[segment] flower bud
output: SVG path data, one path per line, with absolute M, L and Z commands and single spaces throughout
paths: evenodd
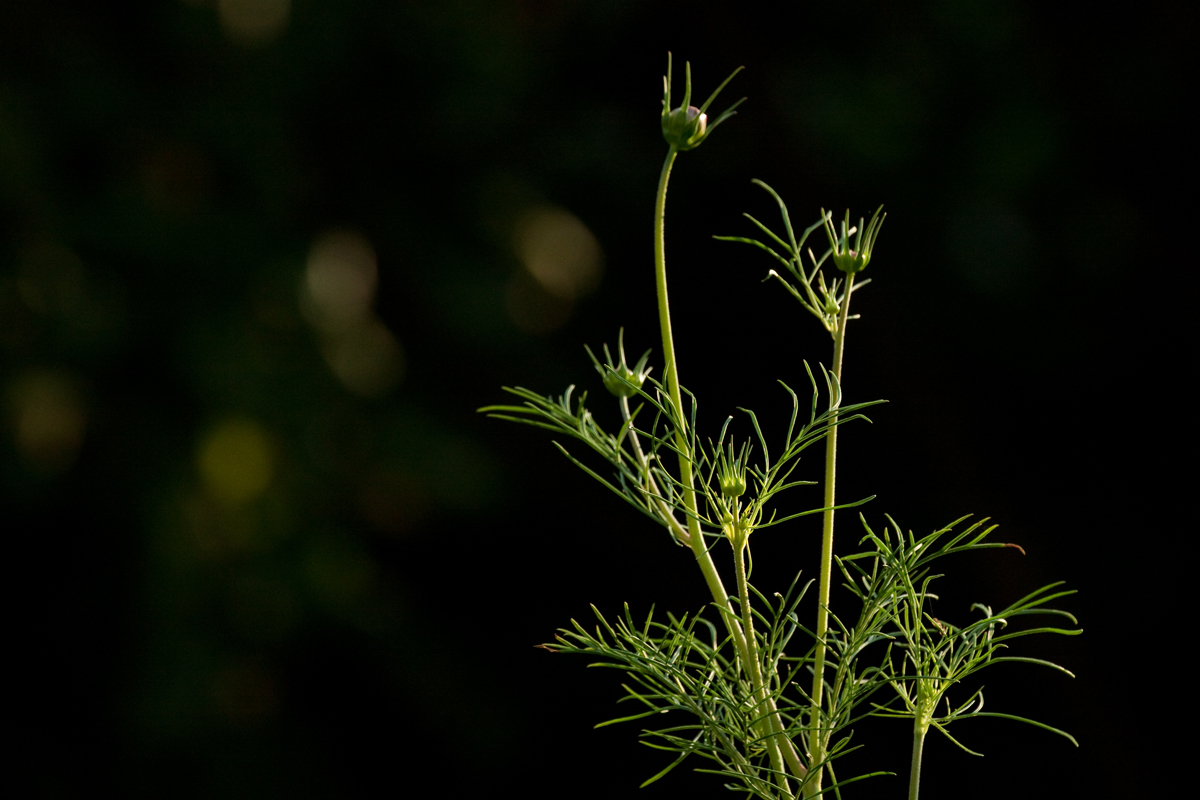
M 672 59 L 668 52 L 668 68 L 664 83 L 661 118 L 661 126 L 664 137 L 673 150 L 679 152 L 690 150 L 698 146 L 712 133 L 715 128 L 734 114 L 734 110 L 742 101 L 735 103 L 723 112 L 710 124 L 706 112 L 712 103 L 741 67 L 735 70 L 699 108 L 690 104 L 692 93 L 690 63 L 686 68 L 685 89 L 681 104 L 674 108 L 671 101 Z
M 723 495 L 728 498 L 736 498 L 745 493 L 747 486 L 746 478 L 744 471 L 732 471 L 728 473 L 722 473 L 719 478 L 720 488 Z
M 833 261 L 839 270 L 845 273 L 852 274 L 862 271 L 869 263 L 872 257 L 876 240 L 886 215 L 880 216 L 881 205 L 864 228 L 863 219 L 860 218 L 858 226 L 850 227 L 848 209 L 840 226 L 840 234 L 832 222 L 832 216 L 822 209 L 822 221 L 830 243 Z M 857 234 L 852 244 L 850 238 Z
M 615 360 L 606 343 L 603 350 L 605 357 L 603 364 L 589 348 L 585 348 L 597 371 L 601 375 L 604 386 L 610 393 L 619 398 L 630 398 L 636 395 L 643 385 L 651 370 L 647 365 L 650 351 L 646 351 L 632 368 L 627 363 L 623 342 L 623 328 L 619 331 L 617 351 L 617 356 Z
M 749 450 L 748 444 L 744 444 L 740 451 L 736 451 L 731 441 L 727 451 L 718 454 L 717 473 L 718 485 L 723 496 L 730 499 L 735 499 L 744 494 L 747 488 L 747 482 L 746 475 Z
M 840 253 L 834 252 L 833 257 L 834 263 L 840 271 L 847 273 L 856 273 L 862 270 L 866 266 L 867 260 L 863 255 L 853 250 L 846 250 Z
M 633 397 L 641 387 L 646 377 L 646 372 L 637 372 L 622 363 L 603 374 L 603 382 L 607 390 L 616 397 L 626 398 Z
M 707 126 L 707 115 L 694 106 L 685 107 L 680 106 L 669 112 L 662 115 L 662 129 L 664 137 L 669 144 L 682 151 L 696 146 L 704 137 Z

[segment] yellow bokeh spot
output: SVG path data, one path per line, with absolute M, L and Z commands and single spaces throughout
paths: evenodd
M 69 373 L 42 369 L 28 371 L 19 375 L 7 388 L 14 419 L 16 446 L 28 464 L 40 473 L 60 473 L 74 463 L 83 440 L 86 421 L 85 407 L 76 382 Z
M 287 26 L 291 11 L 291 0 L 218 0 L 217 9 L 220 22 L 227 35 L 232 39 L 246 45 L 265 45 L 282 35 Z
M 592 292 L 599 283 L 603 267 L 603 257 L 599 243 L 587 226 L 577 217 L 563 208 L 539 207 L 526 211 L 516 225 L 514 246 L 518 257 L 530 273 L 545 290 L 555 297 L 569 301 L 578 299 Z
M 249 419 L 231 419 L 218 424 L 201 442 L 198 453 L 198 467 L 206 490 L 217 500 L 235 504 L 249 502 L 261 496 L 269 486 L 274 473 L 274 455 L 270 440 L 260 425 Z

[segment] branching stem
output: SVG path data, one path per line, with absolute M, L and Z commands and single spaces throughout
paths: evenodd
M 837 418 L 833 415 L 826 436 L 826 447 L 822 544 L 820 566 L 818 608 L 810 725 L 810 741 L 809 752 L 812 763 L 819 763 L 824 760 L 827 735 L 821 720 L 824 683 L 824 675 L 832 567 L 836 470 L 837 437 L 838 431 Z M 833 373 L 833 387 L 830 398 L 830 410 L 839 406 L 841 397 L 842 367 L 848 312 L 854 277 L 853 273 L 847 273 L 838 326 L 834 336 Z M 815 797 L 820 793 L 823 773 L 819 770 L 805 786 L 805 797 Z
M 737 538 L 733 543 L 735 565 L 743 624 L 747 643 L 748 659 L 745 665 L 750 675 L 755 692 L 756 705 L 754 715 L 759 716 L 767 712 L 769 695 L 764 684 L 754 629 L 750 603 L 750 596 L 744 558 L 748 533 L 739 531 Z M 777 727 L 778 715 L 772 712 L 769 717 L 757 726 L 766 730 L 767 736 L 766 743 L 778 784 L 787 797 L 793 796 L 785 775 L 780 741 L 785 737 L 778 736 Z
M 675 433 L 679 459 L 680 479 L 685 507 L 690 511 L 687 522 L 689 543 L 714 600 L 720 609 L 727 628 L 734 641 L 740 660 L 749 673 L 751 662 L 747 640 L 727 592 L 704 541 L 698 518 L 698 508 L 691 461 L 683 454 L 689 452 L 683 427 L 677 427 Z M 663 164 L 656 197 L 654 240 L 655 271 L 658 307 L 665 365 L 665 376 L 671 403 L 681 424 L 685 419 L 670 317 L 665 265 L 664 223 L 666 195 L 670 173 L 678 151 L 671 145 Z M 773 737 L 793 775 L 803 778 L 805 769 L 790 739 L 785 736 L 774 701 L 767 696 L 765 703 L 770 715 L 770 727 L 777 735 Z M 748 615 L 750 607 L 748 597 L 743 607 Z M 783 770 L 783 764 L 772 764 L 778 770 Z
M 636 430 L 632 424 L 632 416 L 627 398 L 621 396 L 620 401 L 623 422 L 629 425 L 629 439 L 637 459 L 639 468 L 645 477 L 651 500 L 657 509 L 660 517 L 665 521 L 676 540 L 684 545 L 690 545 L 690 534 L 676 519 L 673 512 L 664 501 L 660 490 L 649 467 L 649 460 L 645 455 L 640 445 L 640 440 Z

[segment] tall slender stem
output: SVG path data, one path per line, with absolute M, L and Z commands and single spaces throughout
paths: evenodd
M 656 283 L 659 317 L 665 363 L 666 382 L 671 403 L 680 422 L 675 431 L 684 504 L 689 512 L 687 521 L 690 545 L 712 595 L 719 606 L 730 613 L 723 614 L 740 654 L 744 657 L 747 651 L 745 637 L 738 623 L 728 595 L 705 544 L 697 517 L 698 509 L 691 462 L 685 454 L 688 450 L 682 423 L 685 419 L 680 388 L 670 315 L 665 266 L 664 225 L 666 192 L 671 168 L 678 152 L 671 146 L 663 164 L 656 198 L 654 243 Z
M 768 710 L 768 693 L 765 688 L 754 630 L 744 556 L 748 534 L 739 530 L 733 545 L 735 553 L 735 566 L 743 625 L 746 635 L 748 660 L 745 666 L 750 675 L 755 692 L 756 707 L 754 712 L 755 716 L 769 714 L 756 728 L 766 728 L 767 736 L 766 742 L 772 766 L 776 771 L 776 780 L 787 796 L 791 796 L 791 790 L 785 775 L 780 740 L 773 723 L 778 718 L 773 709 Z
M 826 437 L 823 528 L 820 567 L 816 643 L 810 724 L 810 743 L 809 750 L 811 763 L 818 764 L 824 760 L 827 735 L 821 717 L 823 698 L 826 647 L 825 640 L 828 630 L 828 611 L 832 570 L 837 440 L 837 416 L 833 415 Z M 829 402 L 831 410 L 840 406 L 843 356 L 849 305 L 853 284 L 853 273 L 847 273 L 844 294 L 837 330 L 834 337 L 833 373 L 834 383 Z M 805 785 L 805 797 L 814 797 L 820 792 L 823 774 L 820 768 Z
M 923 753 L 923 744 L 927 729 L 918 718 L 914 725 L 913 744 L 908 800 L 918 800 L 922 757 Z
M 681 424 L 675 431 L 684 504 L 689 512 L 687 523 L 690 546 L 733 640 L 741 663 L 749 672 L 751 661 L 747 640 L 728 595 L 705 544 L 698 520 L 698 506 L 693 480 L 692 464 L 686 455 L 688 448 L 682 424 L 685 420 L 670 316 L 665 265 L 665 203 L 670 172 L 677 154 L 676 148 L 671 145 L 663 164 L 656 197 L 654 241 L 655 271 L 660 326 L 662 338 L 667 388 L 675 413 Z M 773 700 L 767 696 L 765 700 L 773 740 L 777 740 L 784 759 L 794 775 L 803 777 L 806 771 L 791 740 L 783 734 L 783 727 Z M 747 597 L 745 608 L 748 614 L 749 606 Z

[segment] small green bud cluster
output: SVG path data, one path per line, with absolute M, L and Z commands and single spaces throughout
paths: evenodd
M 756 526 L 758 515 L 753 501 L 745 507 L 740 499 L 747 491 L 749 484 L 747 473 L 751 449 L 748 442 L 737 449 L 732 441 L 723 449 L 721 442 L 725 439 L 723 430 L 715 452 L 715 479 L 720 492 L 721 524 L 723 532 L 736 547 L 742 546 Z
M 603 348 L 605 359 L 603 364 L 598 360 L 589 348 L 585 348 L 602 378 L 605 388 L 614 396 L 627 399 L 636 395 L 641 389 L 652 368 L 647 366 L 650 350 L 644 353 L 632 368 L 627 363 L 623 343 L 623 328 L 619 330 L 617 353 L 618 357 L 615 361 L 606 343 Z
M 719 482 L 722 495 L 728 498 L 736 498 L 745 493 L 747 486 L 744 470 L 740 472 L 735 472 L 723 473 L 719 478 Z
M 722 531 L 727 538 L 733 543 L 735 547 L 739 547 L 744 544 L 749 533 L 747 526 L 743 524 L 743 520 L 726 511 L 722 516 Z
M 749 450 L 748 444 L 744 444 L 740 451 L 736 455 L 732 441 L 726 451 L 719 451 L 717 470 L 718 485 L 723 496 L 729 499 L 735 499 L 743 495 L 747 488 L 747 479 L 746 475 Z
M 872 256 L 876 240 L 886 215 L 880 217 L 881 205 L 865 228 L 861 217 L 858 226 L 849 227 L 849 211 L 847 210 L 841 225 L 840 236 L 833 226 L 831 214 L 822 209 L 822 219 L 831 247 L 833 260 L 838 269 L 844 273 L 855 274 L 865 269 Z M 853 247 L 850 246 L 850 238 L 857 232 Z
M 840 271 L 848 273 L 856 273 L 865 268 L 868 259 L 864 255 L 852 250 L 847 250 L 840 253 L 835 253 L 833 258 L 836 265 Z

